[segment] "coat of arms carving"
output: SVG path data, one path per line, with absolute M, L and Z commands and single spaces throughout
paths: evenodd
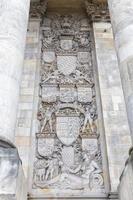
M 93 73 L 93 65 L 91 49 L 91 26 L 85 16 L 67 15 L 51 15 L 49 14 L 44 21 L 42 25 L 42 54 L 40 86 L 40 94 L 38 114 L 39 126 L 39 133 L 36 134 L 36 156 L 34 164 L 34 177 L 33 184 L 34 188 L 51 189 L 55 191 L 60 190 L 65 192 L 69 191 L 74 192 L 79 192 L 86 195 L 96 192 L 104 192 L 104 182 L 102 165 L 102 161 L 98 136 L 97 117 L 98 119 L 95 92 L 95 85 Z

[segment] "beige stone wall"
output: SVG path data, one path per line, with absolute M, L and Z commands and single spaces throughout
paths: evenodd
M 33 114 L 34 108 L 34 102 L 35 96 L 39 96 L 37 95 L 39 94 L 35 95 L 36 79 L 36 74 L 38 63 L 40 59 L 38 59 L 40 50 L 39 49 L 39 26 L 40 22 L 39 20 L 29 21 L 28 31 L 27 34 L 27 38 L 25 56 L 24 65 L 21 84 L 18 113 L 17 119 L 16 130 L 16 135 L 15 142 L 19 152 L 20 157 L 22 160 L 25 173 L 25 174 L 27 178 L 28 167 L 30 160 L 29 156 L 29 152 L 31 140 L 31 132 L 33 128 L 32 126 L 32 122 L 34 117 L 34 112 Z
M 118 66 L 117 59 L 114 46 L 114 42 L 113 37 L 111 25 L 110 23 L 94 23 L 94 33 L 96 50 L 97 66 L 99 83 L 101 99 L 103 118 L 103 123 L 105 131 L 105 136 L 108 162 L 110 181 L 111 192 L 115 192 L 119 183 L 119 178 L 124 168 L 125 161 L 128 156 L 128 151 L 131 144 L 131 140 L 125 107 L 119 71 Z

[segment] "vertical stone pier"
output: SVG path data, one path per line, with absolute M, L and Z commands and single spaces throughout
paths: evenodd
M 113 29 L 115 41 L 116 48 L 119 64 L 120 73 L 125 99 L 127 111 L 128 120 L 132 139 L 133 142 L 133 36 L 132 38 L 133 32 L 133 1 L 129 0 L 108 0 L 109 7 L 110 13 Z M 126 163 L 125 170 L 124 170 L 120 180 L 119 193 L 119 199 L 122 200 L 132 200 L 133 196 L 133 154 L 131 149 L 129 158 Z
M 21 79 L 21 74 L 23 63 L 24 51 L 27 28 L 29 10 L 30 0 L 12 0 L 8 1 L 2 0 L 0 2 L 0 65 L 0 173 L 0 200 L 6 199 L 21 200 L 21 199 L 25 200 L 27 195 L 25 187 L 23 189 L 24 181 L 24 177 L 21 163 L 18 155 L 17 150 L 11 143 L 14 143 L 15 133 L 16 117 L 18 104 L 19 90 L 20 83 Z
M 132 137 L 133 140 L 133 39 L 132 35 L 133 31 L 133 21 L 132 17 L 133 11 L 133 1 L 129 0 L 108 0 L 109 7 L 111 19 L 114 35 L 116 48 L 119 64 L 119 66 L 121 77 L 124 93 L 127 110 L 128 119 Z
M 27 28 L 28 17 L 30 0 L 12 0 L 8 1 L 2 0 L 0 3 L 0 59 L 0 136 L 13 142 L 14 140 L 16 117 L 17 106 L 18 106 L 19 87 L 21 79 L 21 71 L 22 71 L 24 51 Z

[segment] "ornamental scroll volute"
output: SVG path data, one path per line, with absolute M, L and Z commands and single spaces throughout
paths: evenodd
M 91 29 L 91 26 L 85 16 L 73 15 L 61 15 L 47 15 L 44 20 L 42 26 L 42 55 L 40 81 L 40 98 L 38 112 L 38 119 L 40 126 L 39 133 L 36 134 L 36 157 L 34 165 L 34 174 L 33 187 L 45 189 L 50 188 L 56 191 L 61 189 L 61 192 L 71 192 L 76 195 L 76 191 L 85 195 L 95 192 L 104 192 L 104 185 L 100 147 L 98 137 L 99 136 L 97 126 L 97 113 L 94 78 L 93 73 Z

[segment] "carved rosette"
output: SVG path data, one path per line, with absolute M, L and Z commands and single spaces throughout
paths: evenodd
M 98 0 L 85 0 L 85 7 L 88 15 L 92 21 L 103 21 L 107 22 L 109 21 L 110 23 L 110 18 L 108 5 L 107 2 L 98 2 Z

